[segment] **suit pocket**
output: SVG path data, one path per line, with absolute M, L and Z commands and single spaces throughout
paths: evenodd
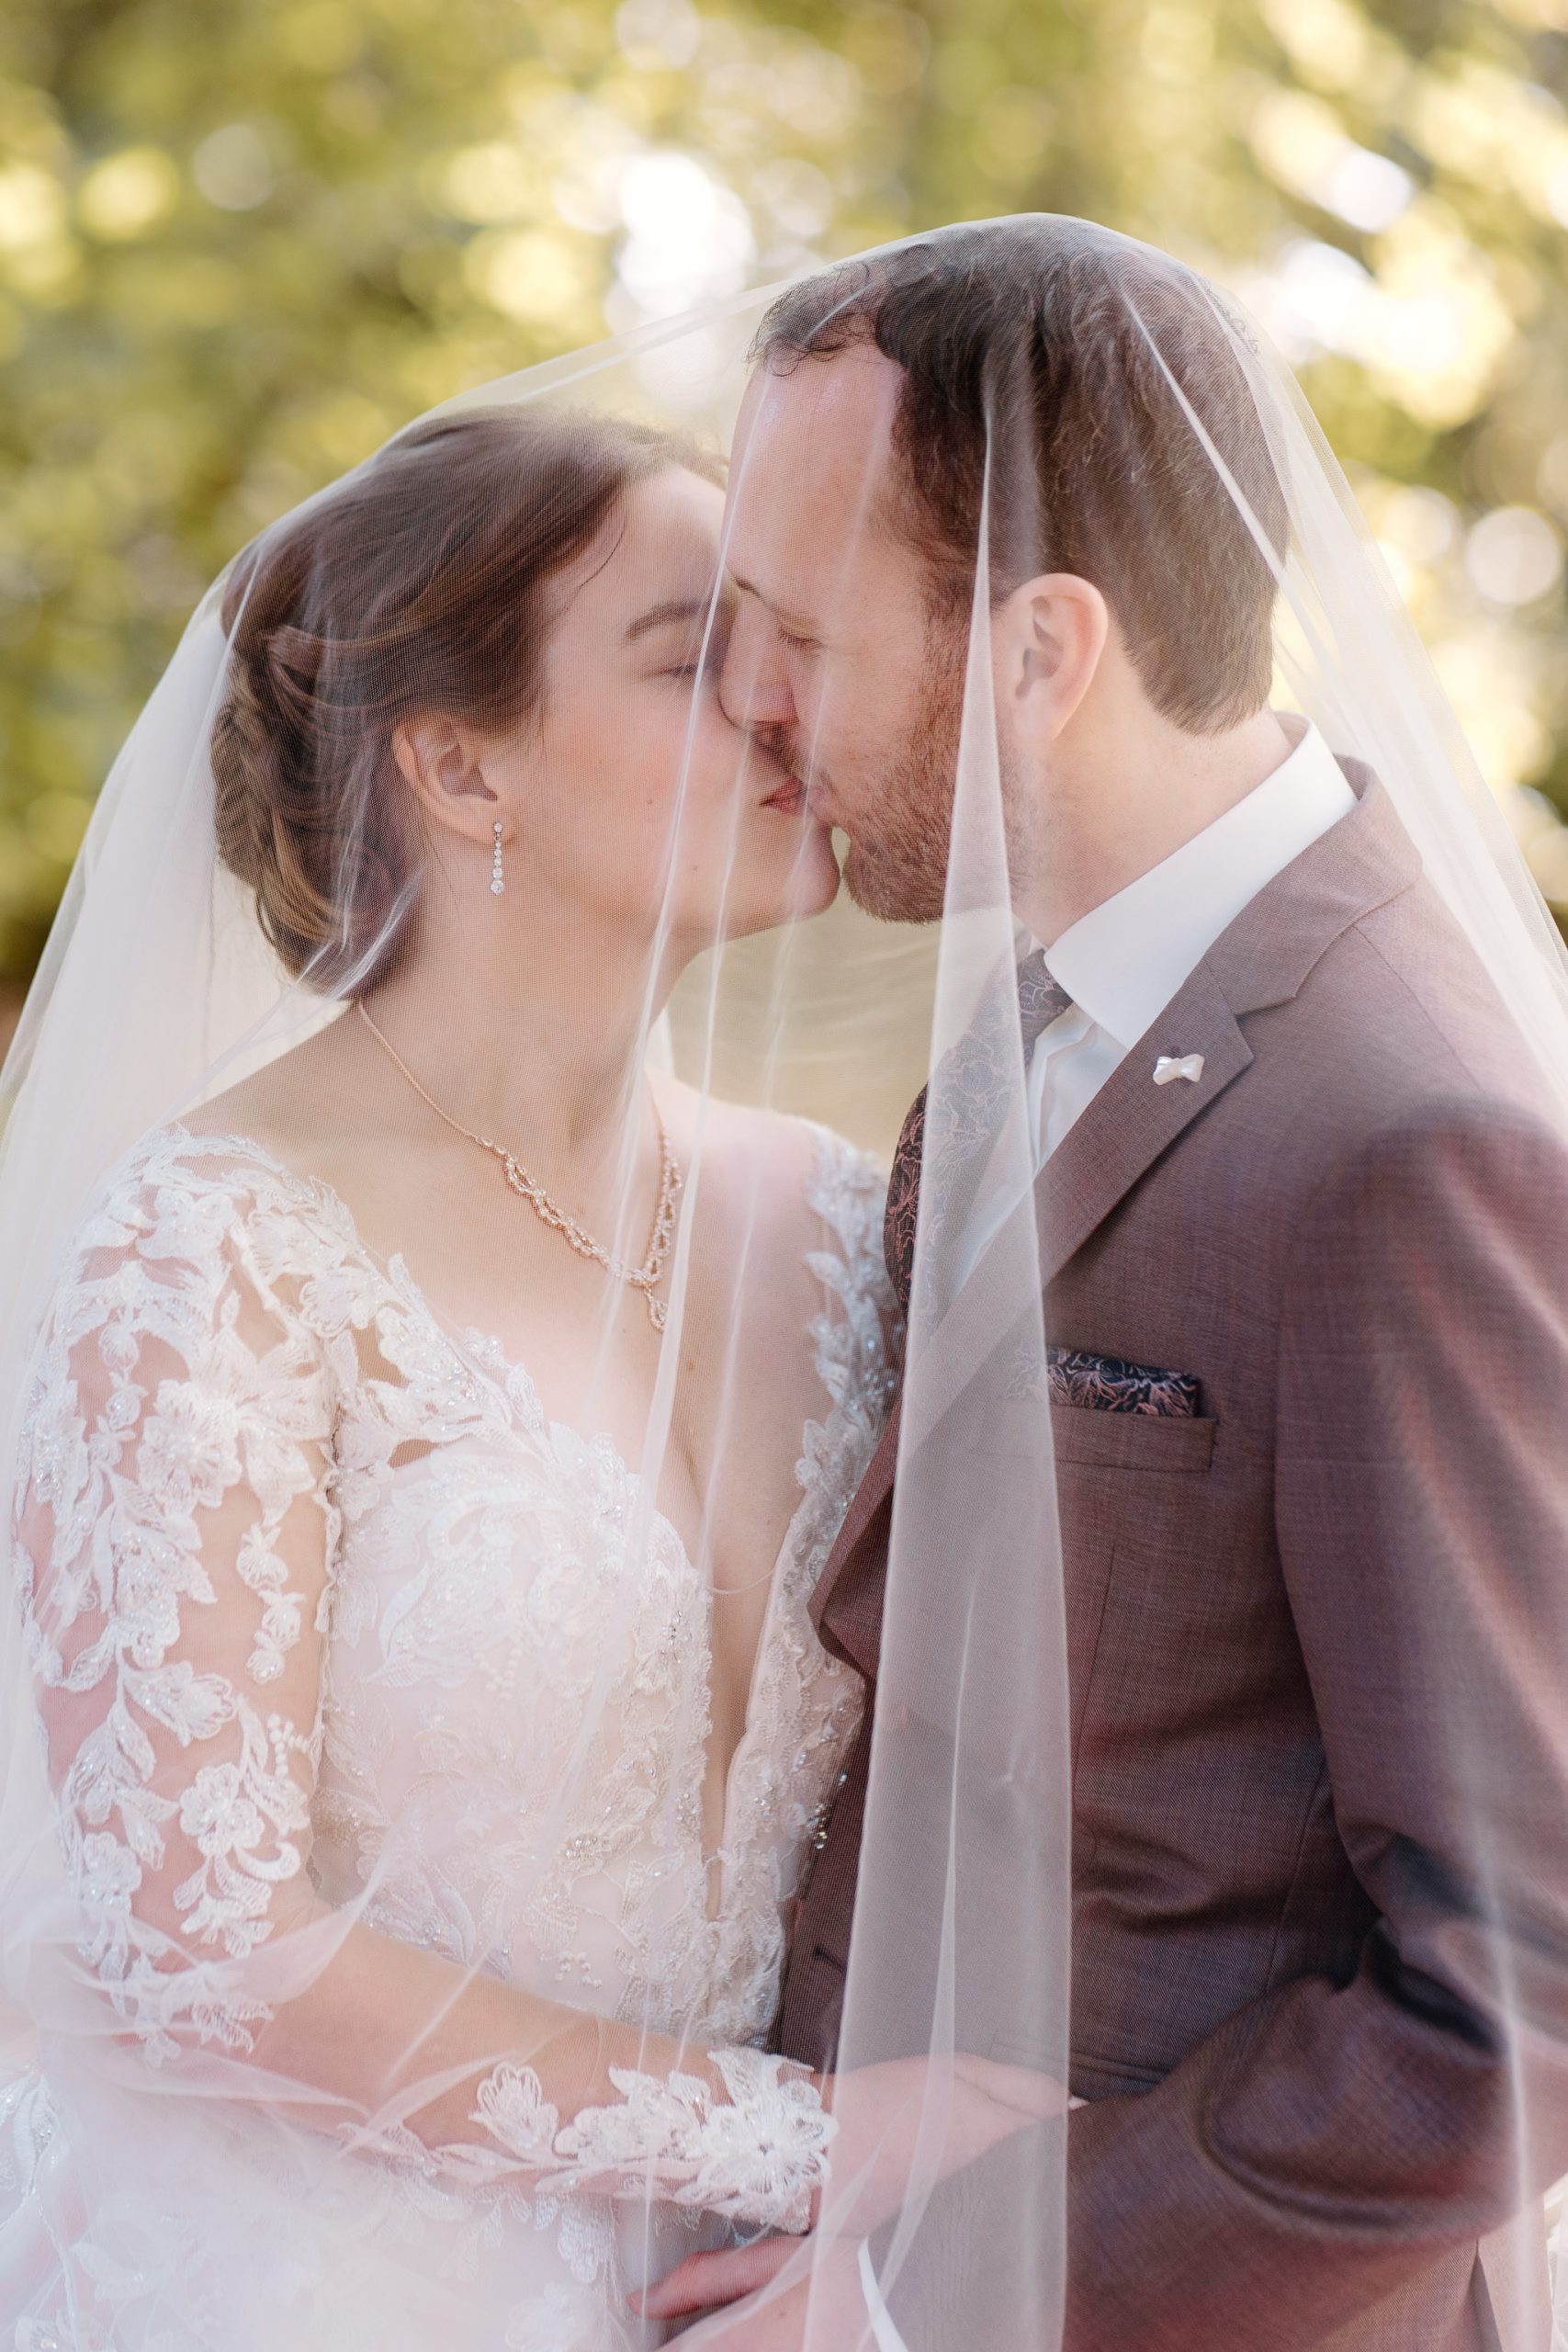
M 1212 1417 L 1156 1416 L 1052 1405 L 1051 1424 L 1055 1458 L 1062 1463 L 1130 1472 L 1201 1473 L 1211 1467 L 1217 1421 Z

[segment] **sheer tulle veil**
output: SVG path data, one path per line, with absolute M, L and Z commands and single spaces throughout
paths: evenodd
M 1033 266 L 1070 282 L 1079 333 L 1102 339 L 1105 443 L 1176 452 L 1187 536 L 1219 636 L 1232 594 L 1260 608 L 1271 695 L 1373 773 L 1538 1068 L 1542 1118 L 1568 1125 L 1568 974 L 1556 932 L 1472 761 L 1337 466 L 1291 378 L 1228 295 L 1165 255 L 1081 221 L 1042 216 L 943 231 L 612 341 L 466 393 L 410 432 L 477 416 L 582 415 L 668 433 L 728 468 L 720 573 L 763 491 L 773 390 L 819 364 L 835 313 L 887 274 L 1007 266 L 989 344 L 973 354 L 988 420 L 983 447 L 955 459 L 949 513 L 972 537 L 942 592 L 954 690 L 941 755 L 949 761 L 945 901 L 919 924 L 880 922 L 841 895 L 829 910 L 697 955 L 666 1000 L 657 977 L 669 924 L 650 932 L 642 1044 L 649 1065 L 672 1067 L 701 1103 L 671 1253 L 668 1321 L 637 1468 L 647 1508 L 625 1543 L 600 1674 L 558 1763 L 550 1817 L 529 1822 L 525 1873 L 587 1805 L 621 1624 L 659 1554 L 658 1496 L 683 1351 L 727 1349 L 761 1309 L 762 1250 L 734 1284 L 727 1330 L 689 1318 L 707 1112 L 731 1099 L 841 1131 L 886 1163 L 911 1097 L 927 1085 L 927 1155 L 896 1436 L 897 1471 L 859 1885 L 836 2073 L 843 2131 L 817 2225 L 773 2290 L 781 2295 L 875 2223 L 887 2290 L 947 2213 L 965 2059 L 1005 2069 L 1020 2104 L 1014 2163 L 993 2177 L 986 2307 L 966 2315 L 974 2346 L 1060 2342 L 1065 2272 L 1070 2021 L 1073 1693 L 1053 1455 L 1044 1272 L 1026 1069 L 1010 989 L 1018 791 L 1050 794 L 1050 761 L 1021 778 L 999 695 L 992 620 L 1022 579 L 1064 569 L 1043 477 L 1028 319 L 1007 307 Z M 494 2343 L 453 2240 L 451 2276 L 422 2276 L 392 2208 L 355 2203 L 360 2175 L 396 2175 L 398 2135 L 446 2081 L 441 2027 L 461 1982 L 506 1973 L 507 1954 L 491 1922 L 475 1919 L 400 2029 L 407 2045 L 395 2101 L 323 2130 L 311 2080 L 208 2029 L 202 2004 L 275 2013 L 304 1998 L 387 1890 L 378 1874 L 300 1931 L 202 1955 L 203 1989 L 151 2051 L 127 2018 L 113 1927 L 136 1903 L 113 1796 L 78 1793 L 88 1849 L 62 1852 L 60 1758 L 40 1736 L 36 1691 L 51 1608 L 25 1605 L 37 1566 L 12 1532 L 0 1634 L 0 2110 L 18 2219 L 0 2219 L 0 2311 L 36 2315 L 29 2348 L 248 2343 L 161 2320 L 158 2297 L 119 2289 L 146 2172 L 164 2204 L 188 2192 L 197 2232 L 212 2210 L 209 2168 L 250 2132 L 257 2228 L 299 2233 L 267 2258 L 323 2277 L 350 2245 L 365 2335 L 381 2346 Z M 0 1082 L 0 1408 L 8 1491 L 29 1453 L 39 1333 L 67 1258 L 125 1153 L 339 1018 L 419 908 L 418 866 L 363 914 L 378 821 L 373 786 L 341 815 L 335 859 L 344 922 L 292 970 L 221 853 L 212 744 L 247 589 L 233 572 L 208 594 L 107 782 Z M 1491 1922 L 1495 2030 L 1520 2046 L 1510 2144 L 1521 2199 L 1543 2188 L 1531 2088 L 1539 2048 L 1561 2072 L 1557 2028 L 1533 2009 L 1515 1938 L 1529 1858 L 1516 1850 L 1478 1721 L 1450 1725 L 1450 1772 L 1474 1796 L 1479 1905 Z M 866 492 L 822 566 L 848 577 L 867 537 L 894 532 L 878 487 L 887 444 L 865 450 Z M 914 2066 L 895 2129 L 856 2134 L 855 2098 L 889 2061 Z M 714 693 L 729 592 L 716 577 L 696 630 L 692 695 Z M 662 887 L 672 898 L 703 808 L 672 778 Z M 628 1106 L 619 1249 L 640 1251 L 639 1100 Z M 49 2335 L 86 2279 L 116 2323 Z M 1154 470 L 1116 486 L 1154 517 L 1168 487 Z M 825 2294 L 806 2329 L 812 2352 L 841 2352 Z M 968 1088 L 977 1035 L 992 1078 L 981 1107 Z M 346 500 L 386 453 L 310 503 Z M 787 349 L 766 324 L 783 292 L 793 325 Z M 496 1248 L 519 1206 L 497 1189 Z M 608 1302 L 601 1378 L 615 1376 Z M 354 2342 L 347 2290 L 329 2304 Z M 85 1555 L 82 1576 L 129 1572 Z M 737 754 L 736 808 L 754 786 Z M 129 1701 L 116 1737 L 141 1737 Z M 495 913 L 480 882 L 470 921 Z

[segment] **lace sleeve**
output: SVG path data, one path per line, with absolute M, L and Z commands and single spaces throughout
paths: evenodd
M 151 2057 L 166 2058 L 188 2037 L 248 2050 L 265 2007 L 226 1980 L 223 1963 L 246 1959 L 269 1938 L 303 1881 L 319 1727 L 322 1625 L 334 1521 L 325 1485 L 331 1414 L 327 1366 L 277 1272 L 286 1204 L 256 1179 L 242 1193 L 170 1168 L 127 1178 L 84 1233 L 60 1288 L 37 1364 L 19 1476 L 16 1534 L 22 1559 L 32 1661 L 62 1844 L 78 1905 L 80 1951 Z

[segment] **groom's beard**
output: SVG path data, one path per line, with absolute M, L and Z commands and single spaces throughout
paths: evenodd
M 922 667 L 930 683 L 921 708 L 903 741 L 891 755 L 876 791 L 848 828 L 850 844 L 843 868 L 845 885 L 855 901 L 878 920 L 917 923 L 938 921 L 945 911 L 961 740 L 971 616 L 966 600 L 960 616 L 931 622 Z M 1009 874 L 1015 885 L 1024 865 L 1025 834 L 1022 782 L 1012 771 L 1008 744 L 998 741 L 1001 844 Z M 994 870 L 991 842 L 985 842 L 981 854 L 987 874 Z M 973 830 L 986 831 L 989 813 L 976 811 Z
M 919 666 L 929 683 L 902 741 L 890 751 L 886 763 L 847 818 L 848 848 L 842 874 L 852 899 L 876 919 L 914 924 L 937 921 L 943 911 L 962 723 L 968 616 L 962 624 L 932 618 Z

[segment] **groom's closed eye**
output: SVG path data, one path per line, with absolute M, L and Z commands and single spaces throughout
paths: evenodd
M 737 591 L 760 605 L 773 623 L 781 639 L 794 650 L 820 650 L 822 640 L 810 618 L 794 608 L 781 606 L 771 602 L 755 583 L 737 576 L 733 583 Z

